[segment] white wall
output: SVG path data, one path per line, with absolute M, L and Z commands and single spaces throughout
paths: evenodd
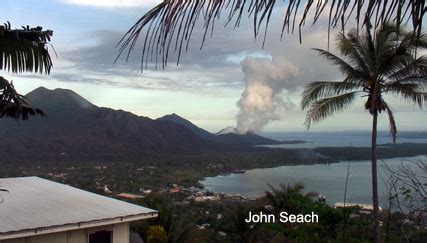
M 129 223 L 125 223 L 121 224 L 117 224 L 113 226 L 113 243 L 129 243 Z
M 54 233 L 21 238 L 4 240 L 0 240 L 0 243 L 87 243 L 87 234 L 93 232 L 101 230 L 113 230 L 113 243 L 129 243 L 129 223 L 122 223 L 113 225 L 99 227 L 76 230 L 71 231 Z

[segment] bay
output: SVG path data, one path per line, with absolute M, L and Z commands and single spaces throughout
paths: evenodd
M 264 195 L 265 191 L 269 189 L 268 184 L 276 187 L 280 184 L 293 184 L 297 182 L 302 182 L 305 186 L 304 192 L 314 191 L 326 196 L 327 203 L 332 205 L 336 202 L 342 202 L 344 198 L 345 185 L 348 165 L 348 161 L 343 161 L 339 163 L 307 165 L 283 166 L 273 168 L 255 169 L 248 170 L 244 173 L 230 174 L 204 178 L 200 182 L 207 190 L 232 194 L 236 193 L 253 199 Z M 347 193 L 347 202 L 372 204 L 371 189 L 371 161 L 351 161 Z M 400 166 L 413 166 L 411 161 L 417 160 L 421 160 L 427 163 L 427 156 L 412 157 L 387 159 L 379 161 L 378 181 L 380 206 L 385 207 L 388 205 L 387 200 L 387 174 L 383 166 L 385 164 L 392 169 L 396 169 Z

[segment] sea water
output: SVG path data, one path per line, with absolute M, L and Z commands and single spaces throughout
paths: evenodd
M 294 144 L 271 145 L 267 147 L 286 148 L 304 148 L 327 147 L 344 147 L 348 146 L 357 147 L 370 147 L 371 143 L 371 133 L 367 131 L 343 131 L 339 132 L 270 132 L 262 134 L 263 135 L 270 138 L 282 141 L 301 140 L 306 141 L 306 143 Z M 427 132 L 408 132 L 402 131 L 398 132 L 397 143 L 427 143 Z M 388 131 L 378 131 L 377 144 L 383 144 L 392 143 L 392 139 Z
M 257 169 L 248 170 L 244 173 L 231 174 L 205 178 L 200 182 L 207 190 L 232 194 L 237 193 L 250 198 L 255 198 L 264 195 L 265 191 L 269 189 L 268 184 L 276 187 L 280 184 L 292 184 L 297 182 L 301 182 L 305 185 L 304 192 L 317 192 L 326 196 L 327 202 L 332 205 L 336 202 L 340 202 L 344 201 L 344 196 L 348 165 L 349 161 L 343 161 L 339 163 L 307 165 L 283 166 L 273 168 Z M 371 161 L 352 161 L 350 164 L 346 202 L 372 204 L 371 179 Z M 412 167 L 416 169 L 412 162 L 418 159 L 427 163 L 427 156 L 419 156 L 415 157 L 386 159 L 378 161 L 378 184 L 380 205 L 387 208 L 387 186 L 388 176 L 384 164 L 392 169 L 396 169 L 403 165 Z

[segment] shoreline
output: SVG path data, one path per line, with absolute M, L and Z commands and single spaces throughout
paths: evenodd
M 345 171 L 347 167 L 347 161 L 341 161 L 330 164 L 331 168 L 320 168 L 324 166 L 315 166 L 312 171 L 310 167 L 290 168 L 291 167 L 298 167 L 298 165 L 286 165 L 273 168 L 258 168 L 245 171 L 248 175 L 235 175 L 230 177 L 231 173 L 202 178 L 199 182 L 205 190 L 217 193 L 222 193 L 234 195 L 240 195 L 250 200 L 255 200 L 262 198 L 268 188 L 267 185 L 271 185 L 276 188 L 281 184 L 293 184 L 299 182 L 304 183 L 306 192 L 316 191 L 321 195 L 326 195 L 329 204 L 332 205 L 336 202 L 340 202 L 340 190 L 342 183 L 334 184 L 334 182 L 340 182 L 345 181 Z M 348 199 L 352 202 L 359 203 L 367 203 L 371 202 L 367 198 L 371 194 L 365 194 L 361 188 L 365 188 L 369 184 L 369 180 L 362 179 L 370 176 L 365 174 L 371 169 L 367 166 L 371 161 L 363 160 L 364 161 L 353 161 L 351 176 L 354 183 L 349 185 L 349 190 L 353 192 Z M 384 162 L 392 166 L 391 168 L 397 168 L 403 160 L 404 166 L 411 165 L 410 161 L 415 160 L 421 156 L 423 160 L 426 159 L 427 154 L 407 157 L 386 158 Z M 386 190 L 385 185 L 380 186 L 383 197 Z M 382 205 L 386 204 L 384 198 L 381 198 Z M 303 172 L 311 170 L 311 174 Z M 318 176 L 311 177 L 309 176 L 315 174 Z M 379 161 L 379 166 L 384 169 Z M 342 163 L 344 165 L 333 165 Z M 245 182 L 243 186 L 240 181 Z M 251 178 L 256 178 L 256 180 L 251 180 Z M 384 171 L 381 173 L 388 173 Z
M 236 169 L 243 173 L 248 170 L 255 169 L 264 169 L 285 166 L 311 165 L 324 164 L 331 164 L 340 163 L 346 161 L 350 161 L 354 162 L 370 160 L 370 147 L 354 147 L 344 146 L 342 147 L 326 147 L 304 148 L 270 148 L 274 150 L 280 150 L 305 151 L 312 151 L 318 154 L 319 157 L 315 158 L 305 158 L 296 159 L 292 162 L 286 161 L 286 163 L 271 164 L 266 166 L 250 166 L 247 168 Z M 409 143 L 391 144 L 378 144 L 378 161 L 385 159 L 403 158 L 421 156 L 427 156 L 427 143 Z M 220 173 L 215 176 L 238 173 L 237 172 L 229 171 L 231 172 Z M 407 150 L 408 146 L 416 146 L 416 148 L 411 150 Z M 352 152 L 349 156 L 346 156 L 348 152 Z
M 204 178 L 243 172 L 252 169 L 265 169 L 284 166 L 332 164 L 348 160 L 349 151 L 352 150 L 352 161 L 363 160 L 369 160 L 370 154 L 370 147 L 323 147 L 312 149 L 296 149 L 260 148 L 256 147 L 252 150 L 245 149 L 228 152 L 212 152 L 174 155 L 163 155 L 156 158 L 143 158 L 138 161 L 129 160 L 105 161 L 96 160 L 90 161 L 43 161 L 31 160 L 31 162 L 22 161 L 0 162 L 2 169 L 1 177 L 38 176 L 94 192 L 103 193 L 105 185 L 114 193 L 119 193 L 123 191 L 134 193 L 139 193 L 141 189 L 160 189 L 163 185 L 172 183 L 184 186 L 199 186 Z M 379 159 L 406 157 L 425 155 L 427 150 L 427 143 L 414 144 L 383 145 L 379 150 Z
M 321 157 L 315 160 L 307 160 L 303 162 L 298 160 L 281 164 L 261 165 L 253 167 L 251 165 L 247 168 L 239 168 L 238 170 L 243 172 L 237 172 L 229 171 L 231 172 L 214 173 L 213 175 L 209 175 L 199 179 L 195 185 L 199 186 L 201 185 L 201 181 L 208 177 L 225 176 L 232 174 L 246 173 L 246 171 L 256 169 L 264 169 L 277 168 L 285 166 L 313 165 L 330 164 L 334 164 L 349 161 L 355 162 L 368 161 L 370 160 L 370 149 L 369 147 L 319 147 L 312 149 L 303 149 L 306 150 L 310 150 L 317 151 Z M 400 144 L 383 144 L 379 145 L 379 153 L 382 156 L 377 160 L 380 161 L 386 159 L 407 158 L 421 156 L 427 156 L 427 143 L 404 143 Z M 345 150 L 349 150 L 354 154 L 353 158 L 348 159 L 348 156 L 342 156 L 342 154 L 347 155 L 349 151 Z M 416 150 L 406 150 L 408 146 L 417 146 Z M 332 157 L 322 155 L 319 151 L 326 151 L 328 155 L 332 155 Z M 406 149 L 405 154 L 400 150 Z M 291 150 L 300 150 L 299 148 L 297 149 L 288 149 Z M 369 150 L 369 153 L 366 154 L 366 150 Z M 363 156 L 359 153 L 365 154 Z
M 299 166 L 308 165 L 306 166 L 315 165 L 326 165 L 342 163 L 350 161 L 353 162 L 359 162 L 368 161 L 365 159 L 358 159 L 356 160 L 342 160 L 327 162 L 323 162 L 303 163 L 297 163 L 299 162 L 293 163 L 274 166 L 260 167 L 259 167 L 244 169 L 241 170 L 236 172 L 227 172 L 218 174 L 211 176 L 207 176 L 201 179 L 203 179 L 209 177 L 225 176 L 233 174 L 243 174 L 247 172 L 249 170 L 261 169 L 265 169 L 278 168 L 288 166 Z M 421 154 L 412 156 L 407 156 L 391 157 L 379 159 L 377 160 L 379 161 L 387 159 L 409 158 L 414 158 L 418 156 L 427 156 L 427 151 L 425 154 Z

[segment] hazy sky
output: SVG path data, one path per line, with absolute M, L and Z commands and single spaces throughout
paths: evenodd
M 281 8 L 277 8 L 273 16 L 268 38 L 265 48 L 261 49 L 261 41 L 253 41 L 252 24 L 248 21 L 236 30 L 218 25 L 213 37 L 208 39 L 203 50 L 199 50 L 200 45 L 201 27 L 194 33 L 193 44 L 188 53 L 183 56 L 180 66 L 176 67 L 173 56 L 167 69 L 151 69 L 141 74 L 138 48 L 128 63 L 122 61 L 113 65 L 117 52 L 115 45 L 123 35 L 149 7 L 153 6 L 159 0 L 45 0 L 41 1 L 29 0 L 3 0 L 0 12 L 2 22 L 10 21 L 13 27 L 18 28 L 23 25 L 40 26 L 54 31 L 52 43 L 59 57 L 53 56 L 54 66 L 50 76 L 28 74 L 22 75 L 12 75 L 4 72 L 0 74 L 14 81 L 15 85 L 22 94 L 40 86 L 51 88 L 67 88 L 75 91 L 96 105 L 131 111 L 139 115 L 155 118 L 175 112 L 207 130 L 216 131 L 227 126 L 235 126 L 239 108 L 237 103 L 242 104 L 241 95 L 249 93 L 246 85 L 248 69 L 242 69 L 246 57 L 263 58 L 277 69 L 292 69 L 291 75 L 287 75 L 280 85 L 280 92 L 274 93 L 280 101 L 286 101 L 286 109 L 273 110 L 280 113 L 265 127 L 264 131 L 292 131 L 303 130 L 304 114 L 298 106 L 302 87 L 310 81 L 319 80 L 339 80 L 340 76 L 336 69 L 310 49 L 314 47 L 327 49 L 327 33 L 322 20 L 314 27 L 307 26 L 304 32 L 302 46 L 298 41 L 297 35 L 287 36 L 280 42 L 280 19 Z M 371 117 L 364 112 L 362 100 L 347 111 L 326 120 L 312 129 L 317 131 L 322 130 L 370 129 Z M 417 109 L 414 105 L 393 97 L 389 97 L 392 101 L 399 130 L 425 130 L 426 113 Z M 384 116 L 381 120 L 380 130 L 388 129 L 387 121 Z

